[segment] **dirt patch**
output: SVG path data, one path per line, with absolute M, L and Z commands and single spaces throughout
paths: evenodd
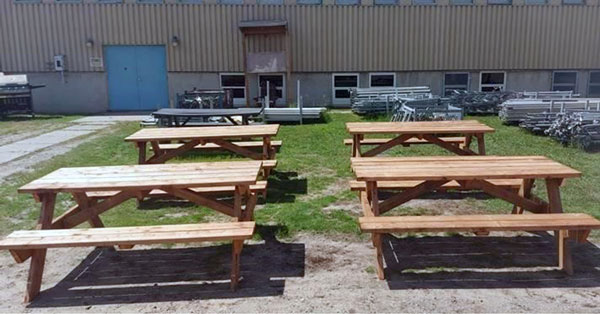
M 353 216 L 361 216 L 363 212 L 363 210 L 361 204 L 356 200 L 352 200 L 354 201 L 342 201 L 336 202 L 324 208 L 323 209 L 324 212 L 328 213 L 336 211 L 343 211 Z
M 600 299 L 600 263 L 596 257 L 600 249 L 592 244 L 578 245 L 573 249 L 576 274 L 568 278 L 553 268 L 555 262 L 553 238 L 546 235 L 521 237 L 515 236 L 465 237 L 385 238 L 386 281 L 377 280 L 374 270 L 374 253 L 369 241 L 350 237 L 330 237 L 302 234 L 289 241 L 280 242 L 268 237 L 266 241 L 246 244 L 242 253 L 242 281 L 238 292 L 229 292 L 227 283 L 230 248 L 228 244 L 205 247 L 137 247 L 133 250 L 115 252 L 86 248 L 49 250 L 42 295 L 31 306 L 25 307 L 21 302 L 26 280 L 27 264 L 15 264 L 7 252 L 0 253 L 0 273 L 5 289 L 0 290 L 0 311 L 7 312 L 288 312 L 387 312 L 402 310 L 408 312 L 596 312 Z

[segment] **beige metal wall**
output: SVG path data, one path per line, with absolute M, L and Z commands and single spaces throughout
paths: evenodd
M 237 27 L 239 20 L 268 19 L 288 19 L 294 53 L 293 64 L 295 72 L 384 71 L 555 69 L 583 69 L 600 68 L 600 47 L 600 6 L 313 6 L 291 5 L 278 6 L 262 5 L 181 5 L 175 4 L 153 5 L 127 4 L 15 4 L 9 0 L 1 0 L 0 5 L 0 70 L 10 72 L 28 72 L 49 71 L 53 55 L 65 54 L 67 71 L 100 71 L 89 66 L 89 58 L 102 56 L 102 45 L 149 45 L 168 44 L 172 36 L 180 37 L 180 46 L 168 46 L 168 71 L 196 71 L 227 72 L 242 71 L 241 35 Z M 282 44 L 277 40 L 260 38 L 251 42 L 250 49 L 254 51 L 276 50 Z M 85 43 L 88 38 L 94 40 L 94 47 L 88 48 Z

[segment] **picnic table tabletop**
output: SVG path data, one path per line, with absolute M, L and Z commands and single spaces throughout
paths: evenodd
M 346 123 L 347 131 L 351 134 L 460 134 L 470 134 L 493 133 L 494 129 L 476 120 L 458 120 L 454 121 L 434 121 L 412 122 L 350 122 Z
M 277 136 L 279 129 L 279 124 L 268 124 L 264 125 L 225 126 L 213 127 L 207 127 L 199 128 L 191 127 L 169 128 L 148 128 L 142 129 L 131 135 L 125 138 L 125 141 L 136 142 L 161 141 L 164 140 L 190 140 L 213 139 L 221 139 L 228 138 Z
M 383 180 L 387 181 L 402 180 L 475 180 L 520 178 L 524 179 L 557 179 L 577 177 L 581 176 L 581 172 L 543 156 L 446 156 L 442 157 L 390 157 L 352 158 L 352 168 L 358 180 L 363 181 L 376 181 Z
M 194 109 L 172 108 L 164 108 L 152 113 L 152 115 L 157 116 L 186 116 L 199 117 L 222 116 L 253 116 L 258 115 L 262 112 L 263 108 L 245 108 L 223 109 Z
M 62 168 L 29 183 L 18 189 L 19 193 L 45 193 L 70 192 L 146 190 L 159 189 L 167 187 L 174 188 L 191 188 L 198 187 L 252 185 L 256 183 L 262 165 L 262 161 L 237 161 L 229 162 L 188 163 L 182 164 L 153 164 L 118 166 L 82 167 Z

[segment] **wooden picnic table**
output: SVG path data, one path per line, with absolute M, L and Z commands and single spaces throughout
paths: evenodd
M 457 231 L 470 231 L 482 236 L 492 231 L 506 230 L 515 231 L 541 231 L 554 230 L 558 249 L 559 268 L 566 271 L 568 275 L 573 273 L 572 262 L 566 239 L 574 238 L 583 243 L 592 229 L 600 228 L 600 222 L 588 215 L 564 214 L 560 194 L 560 188 L 564 179 L 582 176 L 580 172 L 562 164 L 542 156 L 450 156 L 442 157 L 352 158 L 352 167 L 357 179 L 366 183 L 366 189 L 361 191 L 359 196 L 364 215 L 359 219 L 361 230 L 372 233 L 372 239 L 376 252 L 378 278 L 384 279 L 384 269 L 382 235 L 386 233 Z M 457 182 L 461 188 L 479 190 L 513 204 L 512 215 L 460 215 L 447 218 L 443 216 L 406 216 L 398 217 L 381 215 L 401 205 L 426 193 L 434 192 L 449 182 Z M 395 194 L 380 202 L 378 182 L 388 184 L 393 182 L 416 181 L 420 183 Z M 534 183 L 537 179 L 545 181 L 548 201 L 543 200 L 531 193 Z M 506 179 L 521 179 L 522 183 L 518 192 L 497 182 Z M 539 215 L 517 215 L 526 210 Z
M 196 128 L 192 127 L 170 128 L 147 128 L 140 130 L 126 138 L 125 141 L 134 142 L 139 152 L 138 164 L 150 164 L 163 163 L 172 158 L 179 156 L 188 151 L 210 145 L 215 145 L 221 148 L 255 160 L 261 160 L 274 159 L 275 153 L 271 139 L 278 134 L 279 128 L 279 124 L 270 124 L 266 125 L 230 126 Z M 232 140 L 241 139 L 258 139 L 262 139 L 262 153 L 256 152 Z M 161 148 L 161 143 L 173 141 L 183 143 L 176 148 L 167 150 Z M 153 154 L 150 158 L 146 158 L 147 143 L 152 145 Z
M 253 213 L 257 200 L 257 195 L 251 191 L 250 185 L 256 184 L 262 162 L 258 161 L 239 161 L 235 162 L 221 162 L 174 164 L 115 166 L 62 168 L 19 188 L 19 193 L 31 193 L 37 201 L 41 202 L 41 209 L 37 229 L 68 229 L 73 228 L 87 221 L 94 228 L 105 227 L 99 215 L 129 200 L 142 198 L 153 190 L 161 190 L 168 194 L 217 211 L 235 218 L 239 221 L 249 221 L 253 219 Z M 28 282 L 28 295 L 34 296 L 39 292 L 45 258 L 46 250 L 11 250 L 13 257 L 20 263 L 32 257 Z M 235 186 L 233 193 L 233 203 L 228 203 L 194 191 L 195 187 Z M 77 204 L 58 217 L 54 217 L 56 197 L 58 193 L 71 193 Z M 100 201 L 89 198 L 87 192 L 118 191 L 117 193 Z
M 200 118 L 204 119 L 214 117 L 222 117 L 234 125 L 240 125 L 237 121 L 233 119 L 234 116 L 238 116 L 242 117 L 241 125 L 248 125 L 250 117 L 254 117 L 260 115 L 263 109 L 261 108 L 249 108 L 227 109 L 193 109 L 171 108 L 164 108 L 157 111 L 151 114 L 159 120 L 159 126 L 174 127 L 183 127 L 194 118 Z
M 494 132 L 494 129 L 482 123 L 475 120 L 462 120 L 460 121 L 437 121 L 415 122 L 350 122 L 346 124 L 347 131 L 352 135 L 352 157 L 372 157 L 392 148 L 399 145 L 406 145 L 424 142 L 434 144 L 454 153 L 458 155 L 486 155 L 485 146 L 484 134 Z M 365 153 L 361 152 L 361 145 L 365 145 L 365 135 L 379 135 L 383 134 L 392 134 L 397 136 L 379 143 L 366 143 L 378 145 Z M 460 143 L 445 140 L 444 135 L 454 135 L 459 134 L 464 136 L 464 142 Z M 478 152 L 476 153 L 469 148 L 474 136 L 477 140 L 478 144 Z
M 514 204 L 514 213 L 520 213 L 524 209 L 536 213 L 562 213 L 562 206 L 559 189 L 564 179 L 581 176 L 580 172 L 543 156 L 447 156 L 442 157 L 398 157 L 352 158 L 352 168 L 358 181 L 366 181 L 366 190 L 360 195 L 366 215 L 380 215 L 423 194 L 434 191 L 450 181 L 457 181 L 461 186 L 471 189 L 476 189 Z M 384 201 L 379 202 L 377 181 L 417 181 L 423 181 L 415 186 L 398 193 Z M 531 192 L 535 179 L 545 180 L 548 197 L 548 202 L 534 196 Z M 518 192 L 493 183 L 495 179 L 521 179 L 523 183 Z

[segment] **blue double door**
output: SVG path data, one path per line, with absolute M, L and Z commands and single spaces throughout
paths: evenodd
M 168 89 L 166 63 L 166 52 L 164 46 L 105 46 L 105 56 L 108 80 L 109 110 L 114 111 L 145 111 L 168 107 Z

